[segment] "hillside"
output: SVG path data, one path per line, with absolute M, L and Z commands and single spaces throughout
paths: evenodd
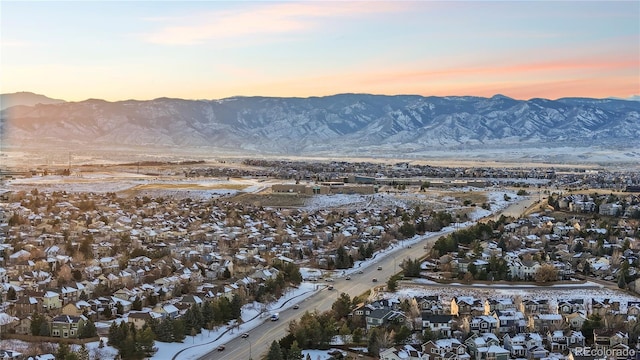
M 343 94 L 325 97 L 297 98 L 237 97 L 218 100 L 189 100 L 162 98 L 148 101 L 130 101 L 110 102 L 98 100 L 31 106 L 18 106 L 2 111 L 0 119 L 5 141 L 16 146 L 41 145 L 45 144 L 99 148 L 135 146 L 172 147 L 184 149 L 221 149 L 249 153 L 299 155 L 391 156 L 410 156 L 432 151 L 503 151 L 529 149 L 571 148 L 578 152 L 583 148 L 620 149 L 626 145 L 633 147 L 640 135 L 640 102 L 610 99 L 565 98 L 557 100 L 535 99 L 524 101 L 497 95 L 490 98 L 464 97 L 385 96 L 361 94 Z M 631 159 L 640 156 L 632 152 Z

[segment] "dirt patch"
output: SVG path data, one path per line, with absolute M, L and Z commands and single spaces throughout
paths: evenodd
M 299 207 L 304 206 L 306 201 L 310 197 L 308 196 L 296 194 L 276 194 L 272 193 L 266 194 L 259 194 L 243 193 L 228 199 L 231 201 L 250 205 L 266 207 Z
M 473 204 L 477 204 L 480 205 L 489 201 L 485 193 L 481 192 L 470 192 L 458 191 L 456 192 L 442 192 L 441 195 L 445 196 L 449 196 L 457 199 L 460 203 L 464 203 L 465 201 L 469 201 Z
M 155 183 L 157 184 L 144 184 L 135 186 L 131 190 L 137 191 L 150 190 L 234 190 L 241 191 L 247 188 L 249 185 L 239 184 L 232 184 L 228 183 L 222 184 L 194 184 L 190 183 L 180 184 L 173 183 L 169 184 Z

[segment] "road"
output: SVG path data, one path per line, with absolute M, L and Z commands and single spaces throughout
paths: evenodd
M 409 247 L 404 244 L 398 243 L 404 248 L 391 250 L 376 256 L 380 259 L 361 269 L 363 274 L 351 274 L 351 281 L 343 278 L 335 278 L 333 284 L 334 290 L 327 290 L 327 283 L 318 282 L 319 289 L 318 293 L 300 303 L 300 310 L 291 309 L 280 311 L 280 321 L 270 321 L 267 317 L 264 323 L 250 331 L 250 336 L 244 339 L 239 336 L 226 344 L 226 349 L 219 353 L 212 344 L 212 351 L 199 358 L 203 360 L 236 360 L 259 359 L 266 354 L 271 343 L 279 340 L 287 334 L 289 321 L 299 318 L 304 311 L 317 311 L 321 312 L 328 311 L 341 293 L 347 293 L 352 298 L 361 294 L 377 285 L 384 285 L 390 277 L 400 271 L 400 263 L 407 258 L 417 258 L 426 254 L 425 245 L 429 248 L 443 233 L 433 236 L 427 237 Z M 537 201 L 537 195 L 512 204 L 500 212 L 497 216 L 503 214 L 517 217 L 526 209 Z M 372 282 L 374 278 L 378 279 L 377 283 Z M 376 269 L 381 266 L 381 270 Z

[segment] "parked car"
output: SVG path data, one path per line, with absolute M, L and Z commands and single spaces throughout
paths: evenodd
M 218 345 L 217 351 L 224 351 L 225 349 L 225 345 L 220 345 L 219 347 Z
M 244 333 L 240 336 L 243 338 L 248 338 L 249 337 L 249 333 Z
M 363 274 L 363 272 L 364 271 L 360 270 L 356 273 L 361 274 Z
M 328 290 L 333 290 L 334 288 L 331 284 L 329 287 L 328 285 Z
M 377 270 L 382 270 L 382 268 L 383 267 L 379 266 L 378 265 Z
M 379 280 L 377 278 L 373 278 L 372 281 L 372 282 L 376 282 Z
M 346 280 L 351 280 L 351 277 L 350 276 L 346 276 L 345 279 Z
M 325 281 L 328 282 L 333 282 L 334 281 L 333 278 L 326 278 Z
M 297 304 L 296 303 L 293 307 L 293 309 L 299 309 L 299 305 Z

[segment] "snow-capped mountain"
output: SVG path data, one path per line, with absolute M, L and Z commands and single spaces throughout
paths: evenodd
M 0 118 L 4 140 L 16 145 L 37 144 L 72 144 L 95 148 L 117 146 L 147 146 L 225 149 L 256 153 L 303 155 L 387 155 L 425 152 L 430 149 L 445 150 L 504 149 L 530 147 L 615 147 L 624 144 L 636 144 L 640 136 L 640 102 L 611 99 L 567 98 L 556 100 L 539 99 L 517 100 L 499 95 L 490 98 L 464 97 L 385 96 L 361 94 L 342 94 L 325 97 L 297 98 L 238 97 L 219 100 L 188 100 L 163 98 L 147 101 L 128 101 L 110 102 L 98 100 L 29 106 L 15 106 L 3 111 Z

